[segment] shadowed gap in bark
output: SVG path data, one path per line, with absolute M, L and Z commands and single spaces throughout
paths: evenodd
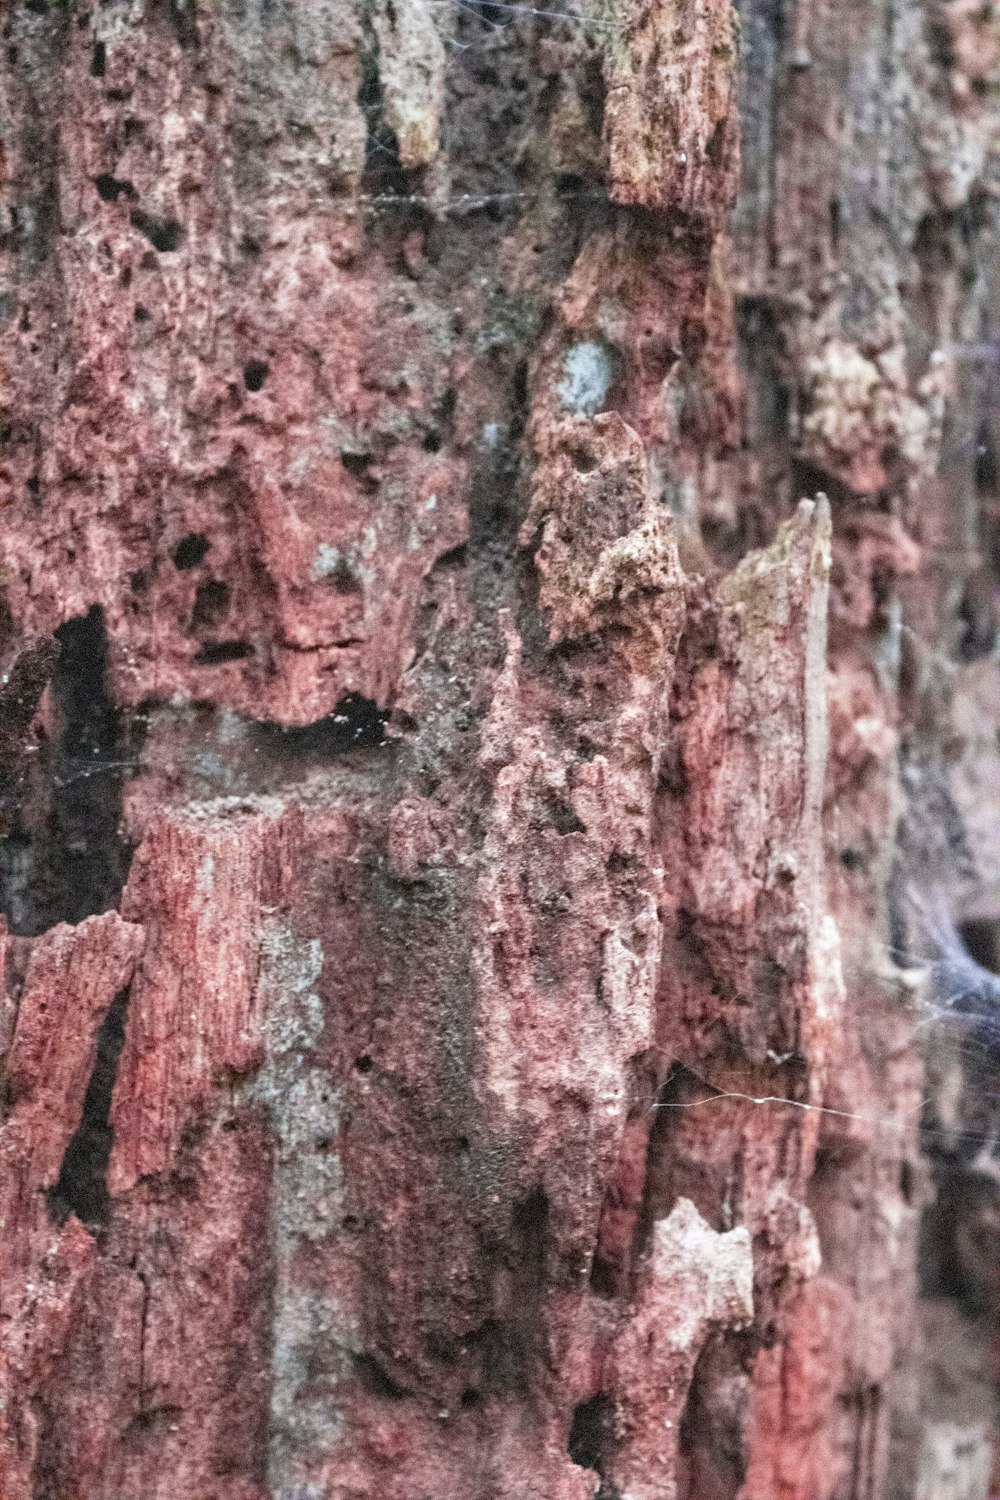
M 107 678 L 107 639 L 102 609 L 95 605 L 83 616 L 68 620 L 55 633 L 60 648 L 50 685 L 55 733 L 48 760 L 10 838 L 0 848 L 0 886 L 4 911 L 14 932 L 34 936 L 62 920 L 75 925 L 89 916 L 117 907 L 127 874 L 130 852 L 120 833 L 123 774 L 134 766 L 134 757 L 121 732 L 119 718 Z
M 55 1223 L 62 1223 L 72 1213 L 84 1223 L 93 1226 L 104 1226 L 108 1220 L 109 1203 L 107 1173 L 113 1140 L 110 1118 L 111 1101 L 124 1037 L 129 991 L 126 987 L 115 997 L 98 1032 L 95 1062 L 85 1097 L 81 1121 L 66 1150 L 57 1182 L 48 1195 L 49 1215 Z

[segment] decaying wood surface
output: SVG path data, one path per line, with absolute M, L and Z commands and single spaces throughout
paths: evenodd
M 4 1500 L 659 1500 L 987 1500 L 993 1466 L 1000 1215 L 988 1059 L 973 1086 L 957 1055 L 929 1044 L 900 955 L 900 878 L 933 872 L 983 964 L 1000 952 L 997 624 L 1000 405 L 995 390 L 1000 12 L 975 0 L 602 0 L 570 8 L 439 0 L 10 0 L 0 18 L 0 883 L 6 920 L 0 1012 L 0 1494 Z

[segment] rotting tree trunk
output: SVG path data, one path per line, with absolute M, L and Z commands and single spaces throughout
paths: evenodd
M 997 270 L 994 143 L 1000 33 L 992 8 L 959 0 L 746 0 L 606 0 L 579 14 L 468 0 L 7 0 L 0 76 L 2 623 L 0 774 L 6 978 L 0 1008 L 0 1492 L 5 1500 L 584 1500 L 815 1500 L 986 1495 L 992 1440 L 991 1257 L 979 1258 L 979 1316 L 941 1295 L 919 1310 L 917 1229 L 932 1179 L 916 1133 L 925 1073 L 912 1009 L 891 977 L 889 892 L 897 821 L 909 795 L 965 824 L 979 870 L 973 918 L 985 943 L 1000 912 L 994 596 L 1000 550 L 988 367 L 962 354 L 991 338 Z M 991 1202 L 954 1195 L 949 1219 L 981 1237 Z

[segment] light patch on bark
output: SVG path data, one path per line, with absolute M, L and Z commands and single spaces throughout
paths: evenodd
M 739 133 L 735 107 L 735 80 L 738 51 L 738 19 L 729 0 L 698 0 L 693 6 L 673 3 L 651 5 L 640 0 L 625 0 L 618 15 L 618 35 L 605 54 L 607 93 L 605 136 L 609 153 L 611 196 L 618 202 L 673 209 L 716 222 L 730 205 L 736 190 Z
M 990 1493 L 990 1483 L 993 1465 L 993 1447 L 981 1429 L 964 1427 L 951 1423 L 934 1423 L 925 1432 L 920 1454 L 914 1500 L 985 1500 Z
M 677 1492 L 677 1450 L 679 1427 L 698 1356 L 711 1332 L 745 1327 L 753 1320 L 753 1259 L 749 1232 L 744 1226 L 722 1233 L 712 1230 L 689 1200 L 680 1198 L 667 1218 L 655 1226 L 652 1253 L 635 1314 L 619 1335 L 611 1357 L 622 1438 L 605 1475 L 619 1492 L 636 1500 L 672 1500 Z
M 386 122 L 396 134 L 401 165 L 408 169 L 427 166 L 436 158 L 439 146 L 439 127 L 444 101 L 445 47 L 433 12 L 426 0 L 380 0 L 375 10 L 374 25 L 379 43 L 379 70 Z
M 338 1387 L 349 1363 L 344 1312 L 333 1296 L 297 1283 L 294 1261 L 303 1241 L 318 1243 L 339 1226 L 343 1204 L 343 1175 L 340 1160 L 332 1148 L 340 1127 L 340 1094 L 329 1074 L 310 1060 L 324 1026 L 323 1004 L 313 988 L 324 966 L 320 941 L 299 938 L 283 915 L 273 915 L 263 920 L 258 987 L 266 1049 L 265 1065 L 241 1094 L 244 1102 L 263 1104 L 273 1124 L 276 1141 L 272 1202 L 276 1267 L 274 1292 L 272 1418 L 269 1476 L 276 1497 L 296 1495 L 296 1481 L 327 1456 L 343 1430 Z M 317 1361 L 326 1374 L 316 1380 Z

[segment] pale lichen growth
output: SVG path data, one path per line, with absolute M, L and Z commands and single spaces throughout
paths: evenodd
M 375 10 L 374 25 L 379 44 L 379 71 L 386 123 L 396 134 L 401 165 L 408 169 L 428 166 L 438 155 L 440 122 L 444 101 L 445 47 L 433 10 L 426 0 L 406 0 L 397 4 L 390 0 L 382 0 Z
M 567 351 L 563 363 L 563 377 L 556 389 L 564 410 L 574 416 L 593 416 L 603 407 L 614 376 L 614 364 L 610 351 L 601 342 L 585 341 L 574 345 Z
M 943 356 L 932 357 L 927 373 L 911 392 L 902 345 L 896 344 L 877 352 L 866 353 L 855 344 L 833 336 L 805 364 L 807 409 L 800 426 L 800 451 L 811 463 L 841 480 L 857 493 L 872 493 L 885 487 L 891 478 L 923 475 L 933 469 L 940 443 L 944 411 Z
M 261 938 L 258 989 L 264 1021 L 266 1056 L 263 1068 L 241 1091 L 242 1100 L 265 1108 L 276 1136 L 272 1205 L 275 1269 L 272 1365 L 270 1478 L 275 1495 L 291 1495 L 299 1475 L 308 1471 L 310 1461 L 329 1455 L 344 1430 L 338 1384 L 350 1361 L 351 1319 L 328 1292 L 303 1289 L 296 1281 L 296 1258 L 305 1244 L 318 1245 L 339 1227 L 343 1209 L 343 1170 L 335 1146 L 341 1127 L 341 1095 L 328 1071 L 313 1060 L 325 1023 L 322 1001 L 314 988 L 324 964 L 320 941 L 300 938 L 282 914 L 267 916 Z M 320 1361 L 327 1374 L 318 1381 L 313 1373 Z

